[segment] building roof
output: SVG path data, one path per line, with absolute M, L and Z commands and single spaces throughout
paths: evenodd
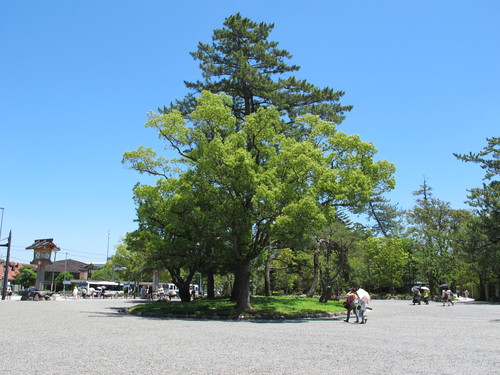
M 87 272 L 89 268 L 87 268 L 89 264 L 78 261 L 71 259 L 61 260 L 54 262 L 46 267 L 46 271 L 51 272 L 65 272 L 74 273 L 78 273 Z
M 20 272 L 19 273 L 19 268 L 26 265 L 30 266 L 32 265 L 15 262 L 9 262 L 8 279 L 9 280 L 11 281 L 15 279 Z M 3 263 L 1 266 L 0 264 L 0 275 L 2 279 L 4 276 L 5 269 Z
M 27 247 L 26 246 L 26 250 L 31 249 L 42 249 L 49 248 L 53 251 L 59 251 L 60 249 L 53 242 L 53 238 L 50 238 L 46 239 L 38 239 L 31 245 Z

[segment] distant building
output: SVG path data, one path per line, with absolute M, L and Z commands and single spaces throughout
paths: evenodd
M 17 275 L 19 274 L 19 270 L 21 267 L 26 265 L 31 266 L 30 264 L 25 264 L 17 262 L 9 262 L 8 279 L 11 282 L 16 279 Z M 1 264 L 0 265 L 0 274 L 3 280 L 5 269 L 5 263 Z
M 72 274 L 75 279 L 79 279 L 86 280 L 88 277 L 88 268 L 89 264 L 78 261 L 71 259 L 63 260 L 57 261 L 47 267 L 47 274 L 51 276 L 52 272 L 54 272 L 56 278 L 61 272 L 67 272 Z
M 51 264 L 46 266 L 43 284 L 43 289 L 51 290 L 52 280 L 55 280 L 59 274 L 66 271 L 72 275 L 71 279 L 86 280 L 90 278 L 89 271 L 89 267 L 90 263 L 86 263 L 71 259 L 55 261 Z M 21 287 L 15 288 L 15 279 L 20 273 L 19 269 L 24 266 L 28 266 L 33 267 L 36 273 L 37 266 L 33 264 L 27 264 L 16 262 L 9 262 L 9 266 L 8 279 L 14 287 L 16 291 Z M 90 272 L 94 271 L 104 266 L 102 263 L 97 264 L 93 263 L 93 267 Z M 0 264 L 0 274 L 3 280 L 4 271 L 5 264 Z
M 44 289 L 50 289 L 53 280 L 57 278 L 60 273 L 67 272 L 71 274 L 73 279 L 86 280 L 90 278 L 89 271 L 89 263 L 82 262 L 71 259 L 67 259 L 54 262 L 46 268 L 46 273 L 44 283 Z M 94 265 L 93 271 L 99 268 Z

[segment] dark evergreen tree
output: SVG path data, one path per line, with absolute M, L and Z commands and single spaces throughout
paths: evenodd
M 375 235 L 381 235 L 386 238 L 393 237 L 398 237 L 403 229 L 402 220 L 402 212 L 397 207 L 397 205 L 393 205 L 386 199 L 377 195 L 374 199 L 369 202 L 367 212 L 369 219 L 374 220 L 375 224 L 370 226 L 370 228 Z
M 481 286 L 480 293 L 480 299 L 488 299 L 488 283 L 495 278 L 500 279 L 500 181 L 497 180 L 500 173 L 500 137 L 487 138 L 488 145 L 480 152 L 476 154 L 470 153 L 466 155 L 454 154 L 457 158 L 466 162 L 478 163 L 485 171 L 485 175 L 482 187 L 469 190 L 468 203 L 472 208 L 477 219 L 471 222 L 469 240 L 472 238 L 478 239 L 472 244 L 465 249 L 478 264 L 477 268 Z
M 237 13 L 227 18 L 224 23 L 224 28 L 214 30 L 211 44 L 199 43 L 197 51 L 190 54 L 199 61 L 203 79 L 195 82 L 185 82 L 186 86 L 193 91 L 183 99 L 171 105 L 171 109 L 175 108 L 186 114 L 191 113 L 196 106 L 195 99 L 204 89 L 215 93 L 225 93 L 233 99 L 233 113 L 241 122 L 245 116 L 257 111 L 259 107 L 274 106 L 292 122 L 297 116 L 308 113 L 318 115 L 323 119 L 339 124 L 344 120 L 344 112 L 350 110 L 352 106 L 343 106 L 338 102 L 345 93 L 328 88 L 319 88 L 290 74 L 301 69 L 296 65 L 288 65 L 286 61 L 293 56 L 287 51 L 278 47 L 278 42 L 267 40 L 275 24 L 257 23 Z M 160 112 L 169 112 L 165 106 Z

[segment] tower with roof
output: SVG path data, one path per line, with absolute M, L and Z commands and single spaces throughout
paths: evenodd
M 45 268 L 47 264 L 52 264 L 51 255 L 53 251 L 61 251 L 53 242 L 53 238 L 46 239 L 38 239 L 31 245 L 25 248 L 28 250 L 34 250 L 34 258 L 31 264 L 37 264 L 37 277 L 35 287 L 38 289 L 43 289 L 44 285 L 45 273 Z

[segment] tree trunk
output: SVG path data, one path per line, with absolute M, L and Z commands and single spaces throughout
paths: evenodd
M 264 292 L 265 296 L 269 297 L 272 293 L 271 288 L 271 276 L 270 278 L 271 270 L 270 265 L 271 259 L 271 255 L 269 254 L 267 259 L 266 260 L 264 274 L 264 283 L 265 281 L 264 288 Z
M 234 281 L 232 285 L 231 292 L 230 301 L 235 302 L 237 302 L 238 297 L 237 297 L 240 286 L 239 287 L 240 280 L 239 282 L 240 277 L 235 268 L 234 273 Z
M 319 253 L 315 253 L 314 256 L 314 277 L 313 282 L 306 296 L 308 298 L 312 298 L 317 288 L 319 280 L 319 272 L 320 268 L 319 259 Z
M 332 290 L 331 286 L 327 286 L 326 288 L 323 288 L 323 292 L 319 300 L 319 302 L 325 303 L 329 301 L 331 298 L 332 294 Z
M 250 262 L 246 260 L 235 266 L 235 282 L 233 288 L 232 298 L 236 303 L 236 310 L 239 312 L 250 311 L 252 308 L 250 302 Z
M 487 283 L 482 275 L 479 275 L 479 300 L 483 301 L 487 301 L 488 296 L 487 295 L 488 286 Z
M 181 285 L 183 286 L 179 286 L 179 296 L 181 300 L 181 302 L 190 302 L 191 300 L 191 294 L 189 289 L 189 285 Z
M 192 269 L 184 279 L 181 275 L 181 269 L 173 267 L 166 266 L 166 268 L 169 272 L 172 278 L 173 282 L 179 289 L 179 297 L 181 298 L 181 302 L 190 302 L 191 300 L 190 285 L 195 273 Z
M 208 272 L 207 275 L 207 298 L 215 298 L 215 287 L 214 276 L 213 272 Z

